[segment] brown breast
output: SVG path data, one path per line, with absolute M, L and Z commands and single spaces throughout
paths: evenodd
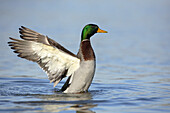
M 86 41 L 82 41 L 80 46 L 81 56 L 81 60 L 83 57 L 83 60 L 95 60 L 95 55 L 93 50 L 91 46 L 90 40 L 84 40 Z

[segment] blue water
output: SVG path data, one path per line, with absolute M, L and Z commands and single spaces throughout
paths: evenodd
M 140 1 L 134 0 L 110 0 L 104 1 L 100 0 L 96 1 L 81 1 L 77 0 L 73 1 L 56 1 L 32 0 L 26 1 L 16 0 L 14 1 L 6 0 L 1 2 L 0 7 L 0 39 L 1 37 L 0 46 L 0 112 L 15 113 L 49 112 L 72 113 L 78 112 L 83 113 L 124 113 L 122 112 L 129 113 L 163 113 L 170 112 L 170 20 L 170 15 L 169 10 L 170 0 L 144 0 Z M 17 57 L 7 45 L 9 35 L 10 37 L 19 38 L 18 28 L 23 25 L 52 38 L 71 51 L 77 54 L 80 40 L 80 34 L 83 27 L 89 23 L 95 23 L 99 25 L 101 29 L 107 30 L 109 34 L 97 34 L 93 36 L 91 40 L 97 59 L 97 67 L 94 79 L 88 93 L 78 94 L 64 94 L 58 91 L 62 86 L 66 79 L 65 79 L 54 88 L 47 78 L 46 74 L 34 63 Z

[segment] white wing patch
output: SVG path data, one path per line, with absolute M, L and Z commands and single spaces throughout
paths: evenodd
M 41 43 L 33 42 L 31 40 L 31 47 L 35 54 L 37 54 L 37 56 L 41 59 L 41 63 L 42 63 L 46 64 L 44 65 L 45 67 L 43 68 L 47 68 L 47 70 L 43 69 L 44 70 L 45 70 L 48 75 L 49 79 L 53 81 L 50 81 L 53 82 L 56 80 L 60 79 L 60 75 L 61 76 L 63 75 L 63 71 L 68 70 L 66 76 L 68 76 L 72 75 L 75 71 L 76 70 L 79 68 L 80 64 L 80 59 L 77 58 L 63 52 L 58 49 L 51 46 L 46 45 Z

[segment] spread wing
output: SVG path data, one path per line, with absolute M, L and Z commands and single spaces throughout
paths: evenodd
M 78 69 L 80 60 L 72 53 L 56 42 L 48 37 L 29 29 L 25 27 L 21 26 L 21 28 L 19 28 L 20 36 L 22 39 L 22 40 L 11 38 L 9 38 L 13 41 L 8 42 L 9 46 L 11 46 L 11 50 L 12 48 L 16 54 L 17 53 L 19 58 L 20 57 L 34 62 L 37 62 L 42 69 L 46 72 L 50 81 L 50 82 L 54 82 L 54 88 L 64 77 L 68 76 L 71 76 L 74 72 L 74 71 Z

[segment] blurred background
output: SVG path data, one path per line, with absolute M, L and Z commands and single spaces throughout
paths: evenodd
M 57 0 L 31 0 L 27 1 L 21 0 L 1 0 L 0 3 L 0 75 L 2 84 L 7 83 L 8 85 L 1 87 L 1 95 L 6 96 L 11 94 L 9 88 L 10 84 L 17 87 L 9 78 L 23 77 L 41 80 L 47 80 L 44 82 L 48 83 L 47 77 L 43 71 L 34 63 L 18 58 L 16 56 L 8 46 L 7 43 L 10 39 L 7 37 L 19 38 L 18 27 L 24 26 L 48 36 L 58 42 L 66 48 L 76 54 L 78 50 L 80 41 L 81 31 L 86 24 L 93 23 L 98 25 L 102 29 L 109 32 L 106 34 L 97 34 L 93 36 L 91 40 L 97 59 L 97 68 L 95 77 L 91 89 L 93 100 L 98 99 L 102 99 L 109 100 L 110 104 L 98 103 L 98 107 L 94 107 L 92 111 L 102 112 L 103 109 L 109 112 L 118 110 L 120 113 L 123 108 L 130 112 L 130 108 L 136 108 L 135 112 L 148 110 L 150 106 L 154 112 L 159 111 L 169 112 L 169 101 L 170 90 L 169 86 L 170 80 L 170 6 L 170 0 L 109 0 L 105 1 L 101 0 L 94 1 L 90 0 L 73 0 L 75 1 Z M 126 97 L 128 99 L 122 100 L 124 103 L 116 104 L 117 107 L 112 107 L 115 103 L 114 97 L 118 97 Z M 136 105 L 128 107 L 122 107 L 125 103 L 129 101 Z M 150 102 L 146 103 L 140 98 L 149 99 Z M 104 89 L 104 92 L 98 93 L 92 93 Z M 23 94 L 21 86 L 21 92 L 16 92 L 17 95 Z M 159 100 L 153 100 L 148 97 L 155 97 Z M 4 104 L 4 106 L 8 106 L 10 102 Z M 155 104 L 155 101 L 159 101 L 160 103 Z M 143 91 L 146 94 L 140 95 Z M 52 83 L 50 87 L 52 91 Z M 141 101 L 133 101 L 136 99 Z M 14 108 L 18 105 L 14 104 Z M 3 81 L 5 77 L 6 82 Z M 41 95 L 41 88 L 39 93 Z M 17 90 L 11 90 L 14 92 Z M 33 94 L 30 91 L 29 94 Z M 98 96 L 102 94 L 104 96 Z M 111 94 L 106 96 L 108 93 Z

